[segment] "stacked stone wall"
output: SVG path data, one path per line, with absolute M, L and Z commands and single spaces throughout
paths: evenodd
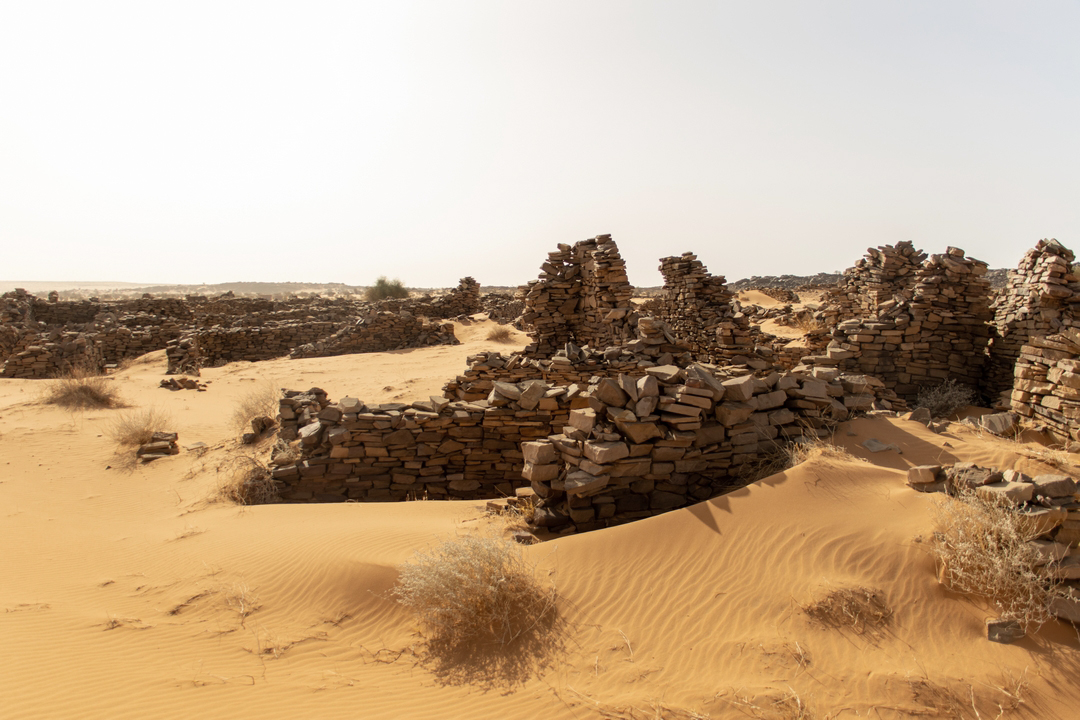
M 1073 318 L 1077 316 L 1076 307 L 1080 300 L 1080 287 L 1073 269 L 1074 253 L 1053 239 L 1043 239 L 1024 255 L 1017 268 L 1009 271 L 1006 286 L 996 296 L 992 305 L 994 316 L 994 327 L 988 350 L 989 357 L 984 388 L 987 396 L 994 397 L 1013 389 L 1015 367 L 1024 346 L 1033 338 L 1049 336 L 1073 325 Z
M 823 316 L 830 327 L 848 319 L 876 319 L 879 315 L 887 313 L 898 305 L 912 300 L 919 268 L 926 259 L 926 254 L 914 248 L 911 242 L 903 241 L 894 246 L 886 245 L 867 249 L 867 255 L 845 271 L 838 286 L 828 289 L 823 306 Z
M 851 319 L 838 323 L 824 355 L 804 357 L 804 364 L 815 366 L 836 366 L 846 372 L 859 372 L 877 377 L 904 399 L 914 399 L 921 388 L 952 379 L 974 388 L 979 387 L 983 373 L 986 346 L 990 335 L 989 283 L 985 279 L 986 263 L 968 258 L 960 248 L 949 248 L 945 254 L 931 256 L 916 272 L 909 302 L 891 302 L 872 319 Z
M 1014 412 L 1043 426 L 1062 444 L 1080 440 L 1080 329 L 1068 328 L 1057 334 L 1033 337 L 1021 348 L 1014 370 L 1014 383 L 1011 395 L 1011 404 Z
M 459 343 L 454 333 L 453 323 L 433 323 L 404 311 L 399 313 L 385 312 L 373 312 L 352 324 L 318 340 L 294 347 L 289 356 L 295 358 L 324 357 L 357 353 L 380 352 L 436 345 L 455 345 Z
M 655 365 L 610 377 L 594 376 L 589 384 L 558 385 L 533 378 L 514 383 L 494 380 L 486 399 L 469 401 L 433 397 L 417 403 L 370 406 L 350 397 L 334 403 L 320 390 L 287 394 L 280 411 L 281 438 L 299 445 L 301 458 L 284 456 L 272 473 L 287 501 L 379 500 L 390 501 L 418 498 L 493 498 L 529 492 L 541 497 L 536 522 L 559 531 L 571 527 L 587 530 L 640 518 L 690 504 L 740 484 L 746 465 L 784 441 L 826 435 L 830 426 L 854 412 L 903 407 L 878 381 L 821 368 L 811 374 L 773 373 L 761 378 L 749 375 L 721 380 L 704 364 L 685 367 Z M 491 368 L 503 357 L 492 355 L 475 358 Z M 557 457 L 548 450 L 534 452 L 538 446 L 556 447 Z
M 560 244 L 543 265 L 539 279 L 529 283 L 525 291 L 525 304 L 522 319 L 533 340 L 526 350 L 531 356 L 550 357 L 568 342 L 598 348 L 621 344 L 634 336 L 634 326 L 637 317 L 631 302 L 633 290 L 628 281 L 624 262 L 610 235 L 600 235 L 595 238 L 579 242 L 572 246 Z
M 685 253 L 681 256 L 661 258 L 660 270 L 665 282 L 660 294 L 643 305 L 642 312 L 647 312 L 666 322 L 671 329 L 675 340 L 686 345 L 695 359 L 706 362 L 723 363 L 740 357 L 748 358 L 754 355 L 754 339 L 749 319 L 733 301 L 734 295 L 727 290 L 724 276 L 712 276 L 693 253 Z

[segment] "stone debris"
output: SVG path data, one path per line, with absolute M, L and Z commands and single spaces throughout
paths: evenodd
M 175 391 L 184 390 L 195 390 L 201 392 L 207 391 L 207 385 L 189 377 L 173 377 L 160 380 L 159 387 Z
M 178 433 L 160 431 L 153 433 L 150 441 L 141 445 L 136 452 L 136 457 L 144 463 L 172 455 L 179 455 Z

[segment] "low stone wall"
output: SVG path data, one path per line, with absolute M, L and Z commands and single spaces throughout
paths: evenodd
M 196 371 L 202 367 L 212 367 L 238 361 L 259 361 L 288 356 L 294 348 L 326 336 L 339 328 L 339 324 L 326 322 L 288 324 L 270 327 L 211 328 L 199 330 L 169 343 L 166 352 L 168 360 L 167 374 Z
M 92 338 L 80 333 L 54 333 L 55 340 L 35 339 L 33 343 L 18 350 L 8 357 L 0 371 L 0 377 L 32 379 L 53 378 L 78 369 L 97 371 L 103 367 L 103 361 L 99 347 Z
M 401 500 L 412 498 L 496 498 L 527 492 L 540 496 L 536 522 L 560 531 L 572 527 L 586 530 L 644 517 L 702 500 L 735 485 L 744 467 L 780 441 L 827 434 L 827 427 L 855 411 L 901 407 L 879 381 L 820 368 L 813 374 L 779 374 L 718 379 L 707 366 L 694 364 L 688 367 L 655 366 L 583 384 L 555 385 L 535 378 L 516 383 L 494 381 L 486 398 L 470 402 L 436 397 L 416 403 L 369 406 L 351 397 L 333 403 L 321 389 L 287 393 L 280 406 L 281 439 L 299 444 L 301 457 L 279 456 L 273 474 L 286 501 Z M 549 450 L 533 451 L 540 446 L 557 449 L 557 460 Z M 483 360 L 491 368 L 494 353 Z
M 294 358 L 323 357 L 359 353 L 380 352 L 436 345 L 459 345 L 452 323 L 429 322 L 404 311 L 398 313 L 384 312 L 375 312 L 332 334 L 314 342 L 295 347 L 289 355 Z
M 594 384 L 571 412 L 568 427 L 546 439 L 523 445 L 524 476 L 530 479 L 533 492 L 542 499 L 534 515 L 534 524 L 555 529 L 572 526 L 579 530 L 591 530 L 653 515 L 699 501 L 747 483 L 746 471 L 762 454 L 778 449 L 780 442 L 827 436 L 833 423 L 847 419 L 852 412 L 894 408 L 879 380 L 862 376 L 844 376 L 820 368 L 815 375 L 776 372 L 762 378 L 749 375 L 720 382 L 701 364 L 683 368 L 672 366 L 650 368 L 640 377 L 623 375 Z

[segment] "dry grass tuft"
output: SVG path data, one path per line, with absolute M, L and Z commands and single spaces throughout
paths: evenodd
M 488 334 L 486 338 L 489 341 L 501 343 L 509 343 L 513 342 L 513 336 L 508 326 L 500 325 L 491 330 Z
M 807 462 L 816 462 L 823 463 L 831 461 L 836 462 L 855 462 L 859 459 L 840 447 L 820 438 L 811 438 L 805 437 L 801 440 L 790 444 L 787 450 L 791 466 Z
M 273 418 L 277 415 L 280 392 L 269 382 L 264 382 L 241 397 L 234 409 L 232 420 L 235 430 L 239 433 L 251 431 L 250 423 L 253 419 L 260 416 L 266 416 Z
M 123 448 L 138 446 L 150 442 L 154 432 L 169 430 L 172 424 L 172 418 L 168 413 L 155 407 L 124 413 L 118 416 L 106 430 L 107 435 Z
M 827 464 L 831 462 L 853 462 L 859 459 L 843 449 L 821 438 L 804 437 L 798 440 L 785 443 L 774 443 L 772 447 L 755 455 L 753 459 L 743 465 L 739 475 L 742 480 L 749 483 L 756 482 L 803 463 Z
M 949 379 L 936 386 L 924 386 L 918 392 L 915 404 L 915 408 L 925 408 L 929 410 L 934 418 L 942 418 L 950 416 L 962 408 L 972 404 L 975 400 L 975 393 L 970 387 L 959 384 L 953 379 Z
M 217 498 L 223 500 L 241 505 L 254 505 L 275 503 L 280 501 L 279 489 L 271 474 L 271 470 L 262 461 L 255 457 L 244 455 L 234 459 L 218 470 L 225 473 L 225 478 L 217 490 Z
M 445 542 L 429 553 L 417 553 L 413 561 L 400 566 L 398 583 L 391 595 L 403 605 L 414 611 L 430 632 L 429 644 L 450 650 L 472 643 L 506 645 L 538 627 L 550 625 L 556 615 L 556 592 L 554 587 L 543 587 L 535 577 L 535 567 L 526 561 L 519 546 L 502 539 L 491 537 L 463 537 Z
M 123 407 L 118 391 L 111 379 L 81 368 L 75 368 L 49 383 L 44 394 L 44 402 L 72 410 L 105 409 Z
M 823 598 L 802 606 L 802 610 L 813 619 L 825 626 L 840 629 L 850 629 L 860 635 L 876 633 L 889 624 L 894 613 L 887 605 L 881 591 L 864 587 L 850 587 L 831 590 Z
M 942 497 L 933 506 L 933 518 L 937 530 L 933 550 L 939 569 L 939 580 L 951 590 L 987 598 L 999 611 L 1002 619 L 1017 621 L 1027 633 L 1035 631 L 1052 617 L 1049 610 L 1052 600 L 1059 594 L 1060 582 L 1049 579 L 1038 569 L 1043 559 L 1029 542 L 1039 536 L 1041 529 L 1034 520 L 1027 518 L 1010 507 L 981 499 L 971 489 L 959 489 L 954 497 Z
M 826 332 L 828 328 L 822 320 L 816 318 L 811 314 L 795 316 L 790 326 L 806 334 L 818 334 Z

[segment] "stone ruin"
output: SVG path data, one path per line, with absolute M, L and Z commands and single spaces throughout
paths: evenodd
M 991 327 L 986 263 L 967 257 L 962 249 L 950 247 L 945 253 L 932 255 L 911 271 L 913 262 L 924 255 L 905 245 L 900 251 L 888 246 L 871 250 L 863 264 L 844 274 L 847 291 L 832 296 L 820 314 L 826 319 L 843 317 L 850 312 L 860 313 L 852 318 L 837 322 L 825 354 L 802 358 L 809 367 L 832 366 L 848 372 L 860 372 L 878 377 L 901 397 L 913 400 L 921 388 L 953 379 L 974 389 L 980 386 Z M 856 287 L 866 288 L 865 297 L 852 291 Z
M 628 281 L 624 262 L 610 235 L 602 235 L 572 245 L 560 244 L 557 250 L 550 253 L 538 279 L 529 283 L 526 290 L 522 321 L 530 330 L 533 341 L 526 350 L 527 354 L 542 357 L 550 356 L 567 343 L 601 348 L 622 343 L 633 337 L 636 317 L 631 301 L 633 290 Z
M 256 361 L 279 357 L 313 357 L 346 353 L 382 351 L 439 344 L 458 344 L 451 324 L 436 320 L 469 315 L 483 310 L 477 281 L 468 276 L 444 296 L 371 303 L 348 298 L 295 298 L 279 301 L 260 298 L 238 298 L 229 293 L 213 298 L 191 295 L 184 298 L 143 298 L 110 302 L 42 300 L 20 289 L 0 296 L 0 378 L 49 378 L 80 368 L 94 373 L 152 351 L 166 349 L 170 373 L 198 373 L 199 368 L 241 360 Z
M 681 507 L 742 484 L 747 464 L 780 442 L 827 435 L 831 425 L 858 411 L 904 409 L 903 404 L 877 380 L 821 368 L 810 374 L 770 372 L 760 377 L 736 367 L 657 365 L 650 360 L 608 360 L 601 354 L 567 362 L 488 353 L 471 357 L 467 374 L 447 384 L 442 396 L 408 404 L 394 403 L 369 406 L 351 397 L 333 403 L 320 389 L 287 393 L 280 406 L 281 439 L 298 443 L 301 457 L 285 454 L 272 472 L 287 501 L 402 500 L 413 498 L 488 498 L 532 494 L 542 500 L 535 521 L 556 531 L 596 529 Z

